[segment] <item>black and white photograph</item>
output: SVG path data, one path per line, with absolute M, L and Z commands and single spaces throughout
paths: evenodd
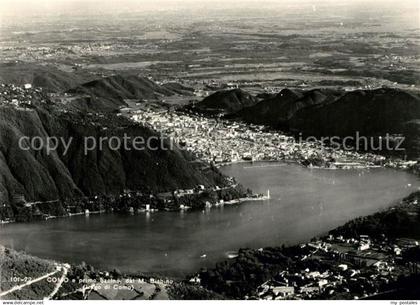
M 416 305 L 420 300 L 420 0 L 0 0 L 0 305 L 38 305 L 60 302 L 89 302 L 197 300 L 201 301 L 266 300 L 288 304 L 299 300 L 309 303 L 320 300 Z

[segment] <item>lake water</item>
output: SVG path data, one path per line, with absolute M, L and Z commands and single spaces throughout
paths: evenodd
M 266 192 L 269 188 L 272 199 L 268 201 L 250 202 L 235 206 L 226 206 L 205 211 L 187 212 L 162 212 L 129 216 L 111 215 L 103 215 L 79 216 L 25 224 L 11 224 L 0 226 L 0 244 L 8 246 L 38 256 L 66 262 L 77 263 L 84 261 L 98 268 L 109 269 L 116 267 L 123 271 L 134 272 L 138 271 L 156 273 L 172 276 L 182 276 L 226 258 L 226 252 L 236 250 L 242 247 L 251 247 L 255 248 L 297 243 L 323 233 L 355 217 L 370 214 L 390 206 L 398 200 L 418 189 L 420 182 L 416 177 L 405 172 L 388 169 L 344 170 L 307 169 L 296 164 L 276 163 L 243 163 L 223 167 L 222 171 L 226 174 L 236 177 L 239 182 L 257 192 Z

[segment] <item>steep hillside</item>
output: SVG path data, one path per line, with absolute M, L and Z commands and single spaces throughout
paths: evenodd
M 316 89 L 308 91 L 284 89 L 273 97 L 264 100 L 251 107 L 246 108 L 232 115 L 232 117 L 240 118 L 248 122 L 259 124 L 270 125 L 276 127 L 283 127 L 287 129 L 287 121 L 298 111 L 306 107 L 330 102 L 335 100 L 341 93 L 337 91 L 328 89 Z
M 171 88 L 171 86 L 161 86 L 146 78 L 134 76 L 127 76 L 115 75 L 108 77 L 94 80 L 80 85 L 67 91 L 69 94 L 78 94 L 87 97 L 86 103 L 91 110 L 100 111 L 112 111 L 118 108 L 118 107 L 126 105 L 125 100 L 130 99 L 142 100 L 153 99 L 158 99 L 164 96 L 169 96 L 175 94 L 181 88 Z
M 187 87 L 181 84 L 174 82 L 171 82 L 161 85 L 165 88 L 175 93 L 182 95 L 193 95 L 194 89 L 192 88 Z
M 80 72 L 67 72 L 60 70 L 55 65 L 40 65 L 23 62 L 12 62 L 8 63 L 0 63 L 0 83 L 12 83 L 18 85 L 22 85 L 28 83 L 32 84 L 35 87 L 41 87 L 51 92 L 61 92 L 67 90 L 91 79 L 93 76 Z
M 308 91 L 301 91 L 285 89 L 275 96 L 264 100 L 251 107 L 246 108 L 233 114 L 227 116 L 227 118 L 237 119 L 252 123 L 266 125 L 286 131 L 291 131 L 295 133 L 301 133 L 305 136 L 328 137 L 338 136 L 342 138 L 348 136 L 356 137 L 356 132 L 361 136 L 371 137 L 375 146 L 380 136 L 393 135 L 402 135 L 406 137 L 403 145 L 407 150 L 408 156 L 413 159 L 420 157 L 420 132 L 418 120 L 420 119 L 420 98 L 416 93 L 390 88 L 382 88 L 374 90 L 357 90 L 349 92 L 327 89 L 316 89 Z
M 248 93 L 240 89 L 235 89 L 231 90 L 227 90 L 219 91 L 207 97 L 193 107 L 194 110 L 199 111 L 205 113 L 213 114 L 222 113 L 231 113 L 239 111 L 244 108 L 252 106 L 257 103 L 257 99 Z
M 54 289 L 56 284 L 46 280 L 47 277 L 56 275 L 61 276 L 56 266 L 57 263 L 53 261 L 37 258 L 21 252 L 17 252 L 12 249 L 6 248 L 0 245 L 0 293 L 4 293 L 5 295 L 0 296 L 1 300 L 33 300 L 46 298 Z M 30 285 L 26 279 L 32 279 L 34 284 Z M 16 286 L 23 285 L 25 285 L 20 289 L 13 290 Z M 15 279 L 21 280 L 17 283 Z
M 386 134 L 403 134 L 407 132 L 406 124 L 413 120 L 420 119 L 420 100 L 418 96 L 401 90 L 393 89 L 379 89 L 375 90 L 359 90 L 347 93 L 333 103 L 316 105 L 302 109 L 291 118 L 288 123 L 291 128 L 299 131 L 306 135 L 325 136 L 337 136 L 341 137 L 350 136 L 356 136 L 356 131 L 361 135 L 371 137 L 386 136 Z M 407 146 L 410 151 L 412 147 Z
M 0 109 L 0 163 L 1 195 L 0 200 L 3 202 L 10 202 L 14 194 L 24 194 L 27 199 L 32 200 L 49 200 L 56 199 L 60 196 L 64 197 L 76 195 L 81 193 L 73 181 L 69 172 L 56 153 L 47 156 L 45 151 L 38 152 L 19 149 L 19 139 L 24 136 L 32 137 L 37 136 L 44 138 L 50 135 L 45 129 L 41 120 L 36 110 L 20 110 L 15 108 L 2 106 Z
M 12 217 L 16 207 L 15 195 L 23 195 L 27 201 L 44 201 L 100 194 L 118 194 L 127 189 L 154 192 L 172 191 L 177 188 L 189 188 L 199 184 L 210 185 L 221 183 L 222 177 L 217 171 L 208 169 L 204 172 L 191 156 L 175 147 L 171 149 L 164 149 L 160 147 L 168 148 L 167 140 L 160 140 L 157 134 L 148 129 L 135 124 L 125 119 L 111 114 L 107 115 L 99 114 L 93 117 L 78 113 L 59 113 L 54 109 L 47 109 L 40 107 L 27 110 L 8 106 L 0 106 L 0 215 L 4 217 Z M 86 136 L 98 138 L 112 136 L 135 138 L 140 137 L 146 140 L 152 137 L 153 149 L 134 150 L 131 145 L 115 150 L 108 149 L 107 142 L 103 145 L 84 153 Z M 22 150 L 18 144 L 21 136 L 40 137 L 45 140 L 49 137 L 59 137 L 67 142 L 72 139 L 69 151 L 64 155 L 64 146 L 60 145 L 59 149 L 48 154 L 46 150 Z
M 416 119 L 418 120 L 413 120 L 406 123 L 405 122 L 403 134 L 405 135 L 405 147 L 409 147 L 410 148 L 409 155 L 410 158 L 419 158 L 420 154 L 420 119 Z

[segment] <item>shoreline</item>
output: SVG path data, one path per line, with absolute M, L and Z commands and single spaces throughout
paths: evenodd
M 193 276 L 196 277 L 196 273 L 187 274 L 187 280 L 182 278 L 163 274 L 164 273 L 148 272 L 144 273 L 140 271 L 140 272 L 132 274 L 124 273 L 120 276 L 125 277 L 153 277 L 157 279 L 173 279 L 175 284 L 182 283 L 189 285 L 197 285 L 196 283 L 188 282 L 189 276 Z M 407 196 L 397 200 L 388 207 L 364 216 L 363 218 L 374 217 L 379 214 L 400 208 L 404 209 L 403 201 L 412 195 Z M 361 217 L 356 217 L 334 227 L 334 228 L 323 233 L 318 234 L 312 237 L 318 240 L 324 241 L 326 237 L 331 231 L 335 231 L 355 221 Z M 223 203 L 226 205 L 233 205 L 248 201 L 261 201 L 269 199 L 265 196 L 257 198 L 241 198 Z M 285 248 L 291 248 L 305 245 L 305 249 L 309 247 L 313 247 L 319 244 L 310 241 L 311 239 L 309 238 L 289 245 Z M 241 249 L 234 249 L 227 254 L 227 258 L 221 258 L 218 262 L 233 261 L 241 253 Z M 254 248 L 249 250 L 256 253 L 271 248 L 268 245 L 267 247 L 258 249 Z M 104 267 L 97 270 L 102 270 L 104 274 L 111 272 L 111 268 Z M 68 216 L 62 216 L 65 217 L 81 216 L 85 213 L 75 213 Z M 92 214 L 100 216 L 101 211 L 91 211 L 88 215 Z M 217 262 L 208 267 L 213 269 Z M 271 245 L 277 249 L 281 245 Z M 204 289 L 207 286 L 196 286 Z M 331 244 L 336 245 L 337 241 L 332 242 Z M 76 267 L 76 264 L 72 264 L 71 267 Z M 254 290 L 250 290 L 249 293 L 254 293 Z M 281 161 L 277 163 L 285 163 Z M 52 261 L 50 258 L 46 260 Z M 98 273 L 102 271 L 94 271 Z M 59 217 L 51 217 L 54 218 L 61 218 Z M 278 161 L 273 161 L 272 163 Z M 415 194 L 416 192 L 411 193 Z
M 238 160 L 240 161 L 225 162 L 216 164 L 216 168 L 228 167 L 228 166 L 244 164 L 268 163 L 291 164 L 295 164 L 304 168 L 326 170 L 359 170 L 368 169 L 366 170 L 375 169 L 391 169 L 408 172 L 415 176 L 419 176 L 413 170 L 412 168 L 392 167 L 385 165 L 377 165 L 346 168 L 332 168 L 321 166 L 306 166 L 297 160 L 256 160 L 252 161 L 246 160 Z M 65 215 L 51 215 L 39 220 L 32 220 L 28 222 L 12 221 L 8 221 L 0 220 L 0 226 L 15 223 L 31 223 L 41 221 L 46 221 L 51 219 L 64 218 L 78 216 L 87 216 L 91 214 L 116 214 L 113 212 L 109 212 L 105 210 L 96 211 L 96 210 L 89 211 L 87 212 L 69 213 Z M 228 202 L 211 204 L 210 208 L 213 207 L 218 207 L 224 205 L 233 205 L 248 202 L 270 200 L 265 196 L 259 193 L 256 198 L 250 197 L 244 197 L 235 199 Z M 129 212 L 128 215 L 145 213 L 166 212 L 172 212 L 194 210 L 198 209 L 192 209 L 188 205 L 182 208 L 170 210 L 165 209 L 161 210 L 153 209 L 149 210 L 143 209 L 133 212 Z M 250 167 L 259 167 L 257 165 Z M 204 207 L 205 209 L 210 207 Z
M 365 274 L 370 274 L 373 279 L 381 275 L 386 282 L 381 286 L 368 286 L 369 290 L 362 293 L 353 289 L 341 291 L 339 295 L 348 296 L 355 299 L 367 299 L 381 293 L 388 292 L 386 288 L 388 284 L 397 286 L 395 291 L 402 291 L 406 288 L 404 280 L 411 280 L 418 283 L 419 276 L 417 270 L 420 265 L 414 258 L 405 257 L 406 251 L 420 249 L 419 245 L 420 241 L 417 228 L 409 234 L 405 234 L 406 227 L 417 225 L 414 219 L 409 224 L 381 223 L 382 219 L 387 219 L 387 215 L 396 215 L 403 212 L 409 215 L 415 211 L 419 212 L 420 191 L 417 191 L 399 200 L 390 206 L 379 211 L 352 219 L 310 239 L 284 246 L 274 245 L 261 248 L 240 249 L 236 251 L 229 251 L 227 258 L 210 268 L 191 275 L 191 279 L 205 279 L 200 284 L 203 288 L 211 289 L 218 284 L 223 286 L 212 291 L 235 298 L 239 297 L 234 295 L 229 285 L 224 285 L 215 278 L 216 285 L 207 277 L 209 273 L 220 273 L 233 268 L 238 272 L 247 267 L 245 258 L 256 260 L 255 264 L 259 267 L 266 251 L 271 263 L 274 255 L 280 259 L 287 257 L 290 261 L 278 271 L 273 270 L 269 276 L 255 286 L 245 284 L 247 279 L 238 280 L 238 285 L 248 285 L 246 292 L 241 298 L 256 300 L 277 300 L 276 285 L 285 289 L 292 289 L 293 300 L 306 300 L 315 297 L 324 296 L 327 300 L 331 294 L 323 294 L 329 288 L 334 290 L 339 287 L 348 287 L 347 281 L 341 281 L 345 278 L 355 281 L 361 281 L 361 285 L 370 284 Z M 308 281 L 312 281 L 314 285 L 288 284 L 288 278 L 294 278 L 299 274 Z M 323 266 L 322 270 L 327 270 L 322 273 L 310 262 L 315 260 Z M 229 275 L 222 280 L 232 280 Z M 317 286 L 319 280 L 323 281 L 321 286 Z M 287 295 L 278 299 L 289 299 Z M 315 290 L 307 289 L 316 286 Z M 389 224 L 388 230 L 383 229 Z M 285 263 L 278 262 L 280 266 Z M 375 227 L 369 226 L 376 223 Z
M 339 235 L 333 233 L 355 222 L 363 217 L 356 217 L 323 233 L 313 236 L 313 238 L 287 245 L 285 249 L 289 249 L 299 247 L 302 249 L 312 248 L 316 251 L 311 254 L 313 255 L 318 251 L 327 253 L 328 242 L 332 244 L 333 248 L 338 244 L 344 243 L 346 239 Z M 117 276 L 120 280 L 136 278 L 141 278 L 150 283 L 160 283 L 165 285 L 165 287 L 169 287 L 173 284 L 182 283 L 195 287 L 199 287 L 204 289 L 208 289 L 207 287 L 192 281 L 198 277 L 200 272 L 196 273 L 188 274 L 186 278 L 168 275 L 157 272 L 140 272 L 128 273 L 124 272 Z M 397 201 L 392 205 L 379 211 L 370 214 L 362 218 L 376 217 L 381 214 L 391 212 L 397 208 L 402 209 L 412 206 L 416 206 L 418 201 L 409 199 L 411 194 Z M 231 261 L 235 260 L 241 253 L 242 249 L 225 252 L 226 258 L 219 262 Z M 47 258 L 39 258 L 51 263 L 69 266 L 68 269 L 75 268 L 80 265 L 60 262 Z M 258 249 L 252 248 L 246 251 L 257 252 L 268 251 L 268 249 L 280 249 L 278 244 Z M 99 268 L 97 271 L 95 266 L 95 273 L 103 276 L 116 271 L 111 271 L 111 268 Z M 367 238 L 371 240 L 370 244 L 379 244 L 373 235 L 371 239 L 371 237 L 360 235 L 362 241 Z M 350 245 L 357 244 L 358 240 L 350 241 Z M 29 254 L 32 257 L 37 259 L 40 257 Z M 210 289 L 210 291 L 217 293 L 219 292 Z M 253 289 L 248 293 L 253 294 Z M 23 253 L 21 250 L 17 253 Z M 215 267 L 214 263 L 211 268 Z M 416 192 L 419 197 L 418 192 Z
M 316 166 L 310 165 L 308 166 L 303 164 L 298 160 L 291 159 L 277 160 L 271 160 L 273 159 L 266 160 L 263 159 L 259 160 L 242 160 L 227 162 L 216 163 L 215 166 L 218 168 L 234 165 L 247 163 L 251 164 L 260 163 L 277 163 L 292 164 L 296 164 L 301 166 L 305 168 L 315 169 L 336 170 L 372 169 L 381 168 L 386 169 L 386 168 L 390 169 L 403 170 L 410 170 L 410 168 L 404 167 L 400 165 L 398 166 L 390 166 L 389 164 L 379 165 L 372 165 L 360 163 L 361 164 L 352 164 L 348 165 L 343 163 L 336 162 L 331 164 L 336 166 L 334 167 L 320 166 Z M 411 163 L 416 161 L 408 161 L 404 163 Z
M 205 206 L 201 208 L 195 208 L 181 204 L 178 208 L 171 208 L 173 209 L 165 208 L 161 209 L 155 208 L 150 207 L 149 209 L 145 208 L 139 208 L 135 210 L 131 210 L 124 212 L 115 212 L 113 208 L 110 210 L 103 209 L 99 210 L 91 210 L 87 209 L 83 212 L 70 213 L 70 212 L 63 215 L 45 215 L 40 219 L 33 219 L 29 221 L 4 220 L 0 220 L 0 226 L 17 223 L 33 223 L 43 221 L 47 221 L 51 219 L 68 218 L 80 216 L 84 216 L 106 214 L 132 215 L 148 213 L 169 212 L 194 211 L 200 210 L 204 210 L 210 208 L 216 208 L 225 205 L 231 205 L 238 204 L 250 201 L 257 201 L 268 200 L 268 198 L 262 194 L 258 194 L 256 195 L 252 195 L 252 197 L 242 197 L 238 198 L 228 201 L 223 201 L 222 199 L 218 198 L 217 202 L 208 204 L 207 201 Z M 210 189 L 215 192 L 225 190 L 235 190 L 238 184 L 234 184 L 226 187 L 216 187 Z M 204 192 L 201 190 L 191 194 L 185 194 L 179 195 L 178 199 L 187 196 L 196 195 L 200 195 Z M 157 198 L 158 194 L 157 194 L 152 195 Z M 44 202 L 36 202 L 39 204 Z

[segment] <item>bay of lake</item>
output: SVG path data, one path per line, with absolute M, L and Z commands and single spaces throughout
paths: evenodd
M 205 211 L 141 213 L 130 216 L 107 214 L 54 219 L 41 222 L 8 224 L 0 226 L 0 244 L 44 258 L 54 259 L 62 262 L 79 263 L 83 261 L 103 270 L 110 270 L 117 268 L 124 272 L 140 272 L 179 277 L 198 271 L 202 267 L 213 266 L 216 262 L 226 259 L 227 252 L 246 247 L 256 248 L 298 243 L 324 233 L 358 216 L 368 215 L 388 207 L 419 188 L 420 182 L 417 177 L 406 172 L 382 168 L 374 169 L 340 170 L 310 169 L 294 164 L 270 162 L 232 164 L 221 168 L 222 172 L 237 179 L 241 184 L 252 189 L 256 193 L 265 193 L 270 189 L 271 199 L 267 201 L 246 202 L 239 205 L 216 207 Z

